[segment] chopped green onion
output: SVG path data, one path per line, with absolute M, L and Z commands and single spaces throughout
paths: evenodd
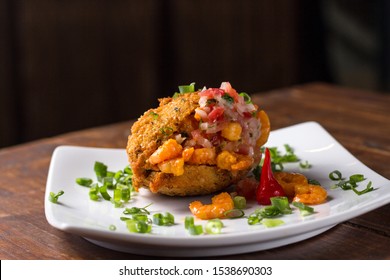
M 252 225 L 259 224 L 263 218 L 260 214 L 259 216 L 258 213 L 251 213 L 253 214 L 249 215 L 248 220 L 249 221 L 247 221 L 249 225 Z
M 53 203 L 57 203 L 58 201 L 59 196 L 63 195 L 64 193 L 63 189 L 62 191 L 61 189 L 56 195 L 54 192 L 50 192 L 49 195 L 48 200 L 49 198 L 49 201 Z
M 106 178 L 113 178 L 115 174 L 115 172 L 109 171 L 107 171 L 106 176 Z
M 114 231 L 116 230 L 116 226 L 114 225 L 110 225 L 109 228 L 109 230 Z
M 120 170 L 116 172 L 114 176 L 114 178 L 117 182 L 118 181 L 122 178 L 124 173 L 122 172 L 124 171 Z
M 286 153 L 282 155 L 281 151 L 276 147 L 268 147 L 272 161 L 271 162 L 272 171 L 282 171 L 285 169 L 284 168 L 283 164 L 286 163 L 299 162 L 299 158 L 297 156 L 294 152 L 293 148 L 289 145 L 288 144 L 284 144 L 285 152 Z M 262 151 L 266 150 L 263 146 Z
M 153 204 L 151 203 L 146 206 L 142 208 L 136 207 L 126 208 L 123 212 L 123 213 L 128 215 L 141 214 L 145 214 L 149 215 L 151 213 L 145 209 L 151 205 Z
M 114 177 L 105 177 L 103 178 L 102 179 L 102 183 L 106 188 L 110 189 L 114 189 Z
M 131 175 L 133 175 L 133 172 L 131 168 L 129 167 L 131 166 L 126 166 L 124 169 L 124 173 Z
M 195 84 L 194 82 L 188 85 L 182 85 L 178 86 L 180 94 L 181 93 L 187 93 L 194 92 L 195 90 Z
M 276 227 L 284 224 L 285 222 L 283 220 L 277 219 L 263 219 L 261 222 L 262 224 L 268 228 L 272 227 Z
M 114 190 L 113 196 L 113 200 L 116 201 L 120 201 L 122 197 L 122 193 L 121 189 L 118 188 Z
M 151 226 L 149 223 L 143 221 L 132 219 L 128 220 L 126 220 L 126 225 L 129 231 L 133 233 L 147 233 L 151 232 L 152 227 Z
M 269 218 L 274 217 L 282 215 L 281 214 L 280 210 L 276 207 L 272 205 L 268 206 L 266 206 L 260 209 L 259 210 L 258 214 L 262 217 L 265 218 Z
M 222 230 L 223 224 L 221 220 L 219 219 L 211 219 L 213 220 L 209 220 L 205 226 L 205 229 L 206 233 L 211 234 L 220 234 Z
M 361 195 L 369 192 L 374 190 L 373 186 L 372 188 L 372 183 L 370 180 L 368 184 L 366 187 L 366 188 L 361 191 L 356 190 L 356 188 L 352 188 L 352 189 L 357 195 Z
M 301 216 L 306 216 L 310 215 L 314 212 L 314 208 L 306 205 L 300 202 L 298 202 L 294 201 L 293 203 L 292 201 L 293 206 L 297 207 L 299 209 Z
M 234 208 L 235 209 L 228 210 L 223 213 L 225 217 L 231 219 L 235 219 L 243 217 L 245 213 L 240 209 Z
M 91 187 L 90 186 L 93 182 L 93 180 L 89 178 L 83 177 L 79 177 L 81 178 L 76 178 L 76 183 L 79 185 L 87 187 Z
M 203 234 L 203 229 L 202 225 L 190 225 L 188 229 L 188 232 L 192 235 L 199 235 Z
M 173 132 L 173 128 L 169 127 L 162 127 L 161 129 L 160 127 L 160 132 L 164 135 L 168 136 L 172 134 Z
M 128 202 L 131 198 L 131 191 L 129 186 L 121 184 L 118 183 L 117 185 L 117 189 L 121 191 L 121 198 L 124 202 Z
M 353 174 L 355 175 L 351 175 L 349 179 L 354 182 L 357 183 L 365 180 L 365 179 L 364 175 L 360 174 Z
M 304 169 L 308 169 L 312 167 L 312 166 L 307 160 L 304 162 L 300 162 L 299 164 L 300 168 Z
M 174 217 L 171 213 L 167 212 L 165 214 L 159 213 L 154 214 L 153 217 L 153 223 L 160 226 L 169 226 L 174 224 Z
M 337 170 L 332 171 L 329 175 L 329 177 L 330 179 L 335 181 L 336 180 L 343 180 L 341 172 Z
M 284 197 L 280 197 L 272 197 L 270 198 L 271 202 L 271 205 L 275 207 L 279 210 L 281 214 L 291 214 L 292 212 L 291 207 L 290 209 L 288 198 L 283 196 Z
M 227 93 L 224 93 L 221 97 L 229 103 L 233 103 L 234 102 L 234 98 Z
M 190 226 L 194 226 L 194 217 L 192 216 L 186 216 L 185 219 L 185 229 L 189 229 Z
M 102 196 L 104 199 L 109 201 L 111 200 L 111 196 L 110 196 L 107 191 L 107 187 L 108 186 L 104 185 L 99 187 L 99 191 Z
M 253 213 L 250 214 L 247 221 L 249 225 L 253 225 L 258 224 L 262 222 L 264 218 L 272 218 L 285 214 L 290 214 L 292 213 L 292 209 L 290 207 L 287 197 L 272 197 L 270 199 L 271 201 L 271 205 L 263 207 L 263 208 L 256 209 Z
M 133 214 L 131 219 L 133 219 L 139 221 L 146 222 L 144 223 L 152 224 L 152 220 L 147 216 L 149 215 L 143 214 L 135 214 L 134 216 Z
M 243 97 L 246 104 L 251 104 L 252 102 L 251 98 L 247 93 L 243 92 L 242 91 L 239 95 Z
M 99 186 L 97 184 L 93 184 L 92 186 L 91 184 L 91 187 L 89 191 L 89 195 L 90 199 L 94 201 L 98 201 L 99 199 Z
M 340 188 L 344 190 L 351 190 L 358 195 L 362 195 L 364 194 L 376 190 L 372 187 L 372 183 L 371 181 L 367 184 L 366 188 L 360 191 L 357 190 L 358 184 L 356 184 L 363 181 L 367 179 L 361 174 L 354 174 L 349 177 L 349 180 L 345 180 L 342 176 L 341 172 L 337 170 L 330 172 L 329 177 L 330 179 L 336 181 L 340 181 L 331 187 L 331 189 Z
M 94 170 L 96 175 L 99 182 L 102 182 L 103 178 L 107 176 L 107 167 L 104 163 L 96 161 L 94 165 Z
M 235 208 L 240 209 L 245 209 L 246 207 L 246 200 L 244 196 L 236 196 L 233 198 L 234 206 Z

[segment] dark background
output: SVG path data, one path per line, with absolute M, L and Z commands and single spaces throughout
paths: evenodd
M 386 16 L 388 5 L 385 0 L 332 0 L 328 1 L 296 0 L 239 0 L 117 0 L 107 1 L 71 0 L 0 0 L 0 147 L 12 145 L 75 130 L 137 118 L 144 110 L 157 105 L 157 98 L 172 95 L 179 85 L 196 82 L 198 86 L 218 87 L 222 81 L 230 81 L 237 90 L 253 93 L 315 81 L 329 82 L 345 86 L 388 92 L 389 88 L 388 20 Z

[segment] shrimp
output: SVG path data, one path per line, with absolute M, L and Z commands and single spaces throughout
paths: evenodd
M 265 111 L 262 110 L 258 112 L 258 116 L 257 116 L 260 121 L 261 125 L 261 129 L 260 130 L 261 134 L 256 143 L 257 146 L 260 147 L 266 143 L 268 139 L 270 132 L 271 127 L 270 126 L 270 121 L 268 116 Z
M 181 145 L 174 139 L 169 139 L 152 154 L 149 158 L 150 165 L 151 164 L 157 164 L 161 162 L 181 156 L 183 150 Z
M 225 192 L 219 194 L 212 197 L 212 203 L 205 205 L 199 201 L 195 201 L 190 203 L 189 207 L 193 215 L 200 219 L 205 220 L 213 219 L 218 218 L 225 218 L 225 212 L 234 208 L 234 204 L 233 200 L 229 194 Z
M 295 186 L 295 196 L 292 201 L 301 202 L 305 204 L 319 204 L 324 203 L 327 197 L 327 191 L 322 187 L 318 185 L 305 184 L 301 185 L 299 185 L 299 184 Z
M 278 182 L 283 188 L 286 195 L 286 196 L 290 197 L 294 197 L 295 193 L 295 186 L 300 185 L 307 185 L 308 181 L 306 177 L 302 174 L 298 173 L 280 172 L 275 172 L 274 175 L 275 178 Z
M 190 164 L 199 165 L 205 164 L 212 165 L 216 164 L 216 154 L 215 147 L 211 147 L 213 148 L 202 148 L 194 149 L 191 156 L 188 160 L 189 165 Z

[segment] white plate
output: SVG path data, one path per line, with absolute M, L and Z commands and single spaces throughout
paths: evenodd
M 210 196 L 183 198 L 174 198 L 152 194 L 146 189 L 142 190 L 128 203 L 127 207 L 143 207 L 150 203 L 154 203 L 147 209 L 152 213 L 169 211 L 174 214 L 176 224 L 169 227 L 153 226 L 151 234 L 130 233 L 120 218 L 124 208 L 114 208 L 110 201 L 90 201 L 87 188 L 79 186 L 75 183 L 75 178 L 80 177 L 96 178 L 92 167 L 96 161 L 104 162 L 112 172 L 123 168 L 128 164 L 125 149 L 112 149 L 63 146 L 57 148 L 53 154 L 48 176 L 45 197 L 45 212 L 48 222 L 54 227 L 64 231 L 81 236 L 98 245 L 115 250 L 137 254 L 175 257 L 184 256 L 188 257 L 213 256 L 243 253 L 269 249 L 297 242 L 319 234 L 339 223 L 363 214 L 390 202 L 390 181 L 371 170 L 353 156 L 316 122 L 307 122 L 271 132 L 267 147 L 277 146 L 284 152 L 283 144 L 289 144 L 294 149 L 299 158 L 312 164 L 312 168 L 300 171 L 298 163 L 285 165 L 287 170 L 302 172 L 309 178 L 318 180 L 328 191 L 329 198 L 327 203 L 314 206 L 315 214 L 302 218 L 296 210 L 292 214 L 281 217 L 285 224 L 274 228 L 266 228 L 262 225 L 249 226 L 245 218 L 234 220 L 224 220 L 223 234 L 217 235 L 190 236 L 184 228 L 184 218 L 191 214 L 187 206 L 190 202 L 198 199 L 206 203 L 210 203 Z M 359 196 L 351 191 L 329 188 L 333 183 L 328 177 L 329 172 L 338 169 L 346 176 L 358 173 L 364 174 L 367 179 L 362 185 L 363 189 L 368 181 L 372 181 L 375 191 Z M 65 192 L 57 204 L 50 203 L 47 198 L 50 192 L 58 192 L 61 188 Z M 249 205 L 245 212 L 247 216 L 260 206 L 254 203 Z M 116 231 L 109 230 L 110 225 L 116 225 Z M 195 224 L 205 224 L 205 221 L 197 220 Z

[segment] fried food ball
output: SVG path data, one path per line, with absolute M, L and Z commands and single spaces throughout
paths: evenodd
M 222 83 L 221 88 L 204 89 L 200 91 L 180 94 L 178 96 L 159 99 L 160 103 L 158 108 L 148 110 L 133 124 L 126 148 L 130 165 L 133 171 L 133 186 L 137 189 L 144 187 L 149 188 L 150 192 L 173 196 L 189 196 L 210 194 L 222 190 L 245 177 L 250 170 L 259 163 L 261 156 L 259 142 L 262 124 L 256 106 L 248 102 L 248 97 L 244 98 L 237 93 L 229 84 Z M 261 136 L 266 139 L 268 135 Z

